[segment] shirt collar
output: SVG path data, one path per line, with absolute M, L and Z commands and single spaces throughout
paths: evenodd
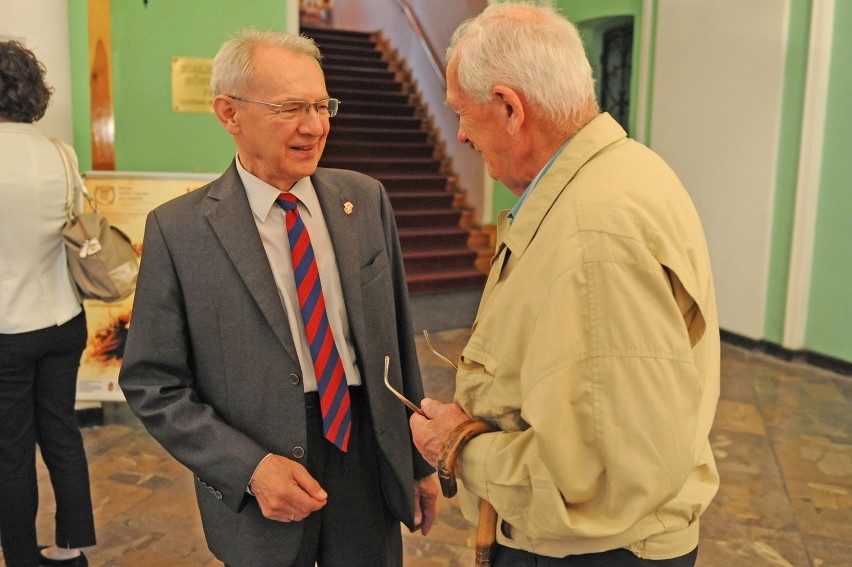
M 42 135 L 41 131 L 33 123 L 13 122 L 0 122 L 0 132 L 7 133 L 16 133 L 35 134 Z
M 276 201 L 281 191 L 252 174 L 243 167 L 237 155 L 236 162 L 237 170 L 246 192 L 250 206 L 255 216 L 262 222 L 266 220 Z M 310 177 L 304 177 L 295 183 L 290 191 L 300 202 L 304 208 L 303 212 L 309 216 L 319 209 L 320 205 L 313 186 Z
M 508 214 L 508 222 L 511 223 L 514 219 L 526 199 L 538 183 L 541 178 L 549 169 L 552 164 L 569 144 L 571 140 L 570 138 L 555 153 L 526 188 L 514 206 Z

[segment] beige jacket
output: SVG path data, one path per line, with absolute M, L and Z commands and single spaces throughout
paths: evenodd
M 493 503 L 499 515 L 498 541 L 504 545 L 556 557 L 626 547 L 644 559 L 665 559 L 689 553 L 698 543 L 698 518 L 714 496 L 719 481 L 708 439 L 719 393 L 719 333 L 710 261 L 700 221 L 687 193 L 671 169 L 653 152 L 631 139 L 607 113 L 582 128 L 530 194 L 511 227 L 501 218 L 498 247 L 471 337 L 462 354 L 455 397 L 469 415 L 495 422 L 502 431 L 477 437 L 464 448 L 460 457 L 462 507 L 468 520 L 475 521 L 480 496 Z

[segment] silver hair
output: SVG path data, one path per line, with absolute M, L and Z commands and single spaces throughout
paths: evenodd
M 493 86 L 504 85 L 523 93 L 530 102 L 556 123 L 568 127 L 579 128 L 598 111 L 591 68 L 576 26 L 551 8 L 518 3 L 491 4 L 481 14 L 462 23 L 454 33 L 445 57 L 449 64 L 456 60 L 459 86 L 477 102 L 483 103 L 491 99 Z
M 314 40 L 304 36 L 273 30 L 260 30 L 253 28 L 247 28 L 240 31 L 221 46 L 213 61 L 210 85 L 213 96 L 221 94 L 243 94 L 242 91 L 252 78 L 253 72 L 253 53 L 255 48 L 263 46 L 280 47 L 298 54 L 306 55 L 312 58 L 320 65 L 322 56 Z

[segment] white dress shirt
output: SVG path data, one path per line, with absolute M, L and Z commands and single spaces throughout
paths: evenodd
M 0 209 L 0 334 L 15 334 L 42 329 L 65 323 L 80 313 L 82 308 L 68 270 L 65 249 L 61 234 L 66 222 L 66 175 L 60 155 L 54 144 L 31 123 L 0 122 L 0 194 L 2 198 Z M 69 154 L 76 164 L 76 155 L 69 146 Z
M 299 305 L 283 209 L 275 203 L 280 191 L 255 176 L 243 168 L 238 157 L 236 161 L 238 173 L 246 189 L 248 200 L 286 313 L 301 367 L 305 392 L 317 391 L 316 377 Z M 356 357 L 351 337 L 334 250 L 317 196 L 308 176 L 295 183 L 290 192 L 299 199 L 297 207 L 309 234 L 316 259 L 330 326 L 339 352 L 348 384 L 361 385 L 361 378 L 355 362 Z

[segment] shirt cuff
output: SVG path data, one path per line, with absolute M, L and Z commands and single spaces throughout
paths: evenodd
M 256 473 L 261 464 L 269 457 L 273 454 L 269 452 L 258 464 L 255 468 L 254 472 L 253 472 L 248 484 L 246 488 L 246 492 L 254 497 L 254 494 L 251 489 L 251 484 Z

